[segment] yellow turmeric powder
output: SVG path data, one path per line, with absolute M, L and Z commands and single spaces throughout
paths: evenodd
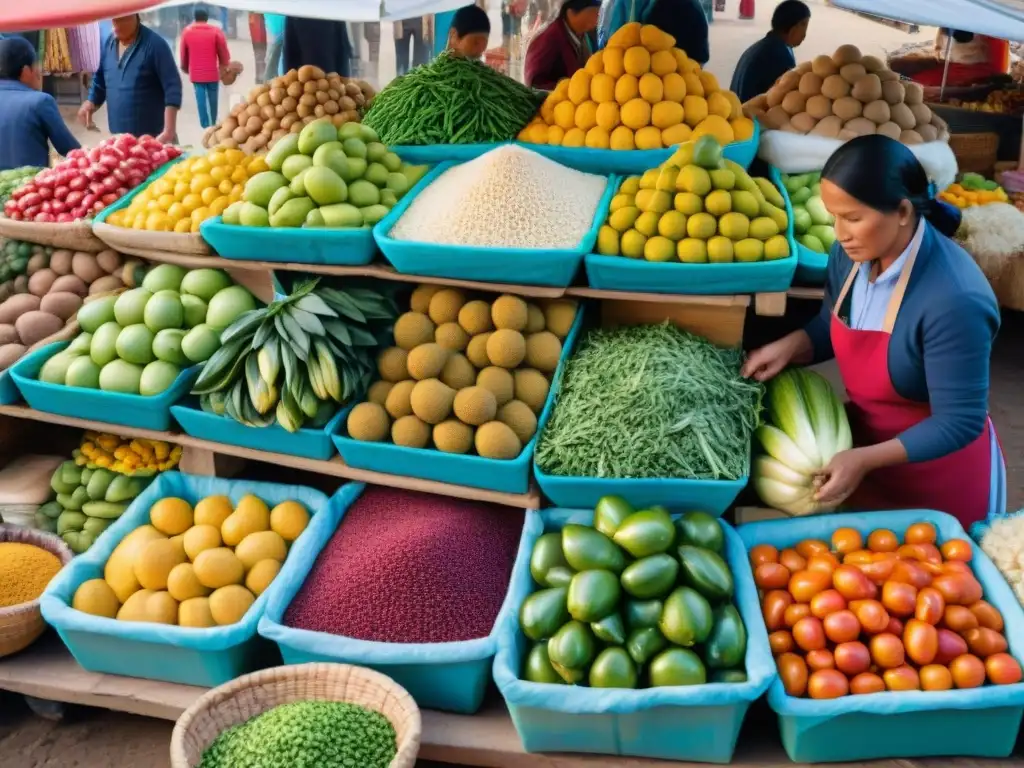
M 0 609 L 36 600 L 41 595 L 52 578 L 60 571 L 62 564 L 57 556 L 37 546 L 23 543 L 0 542 Z

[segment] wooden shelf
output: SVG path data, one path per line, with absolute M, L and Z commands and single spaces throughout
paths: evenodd
M 326 461 L 309 459 L 285 454 L 267 452 L 196 438 L 174 431 L 155 431 L 66 416 L 35 410 L 25 405 L 0 405 L 0 415 L 79 428 L 113 433 L 123 436 L 162 440 L 206 452 L 274 464 L 324 475 L 334 476 L 362 482 L 504 505 L 524 509 L 539 509 L 541 495 L 535 485 L 525 494 L 513 494 L 377 472 L 350 467 L 337 455 Z
M 793 286 L 787 292 L 787 296 L 791 298 L 803 300 L 810 300 L 821 301 L 824 297 L 824 289 L 820 287 L 805 287 Z

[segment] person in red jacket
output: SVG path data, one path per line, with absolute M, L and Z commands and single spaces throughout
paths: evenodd
M 194 87 L 197 101 L 201 126 L 205 129 L 217 123 L 218 94 L 221 69 L 229 64 L 229 52 L 225 36 L 222 30 L 208 23 L 208 12 L 201 8 L 195 11 L 194 16 L 195 22 L 186 27 L 181 36 L 180 45 L 180 65 L 183 72 L 187 73 Z
M 589 42 L 589 36 L 597 27 L 601 0 L 564 0 L 558 16 L 533 39 L 526 53 L 524 70 L 526 84 L 537 89 L 552 90 L 561 79 L 572 76 L 577 70 L 583 68 L 593 52 Z

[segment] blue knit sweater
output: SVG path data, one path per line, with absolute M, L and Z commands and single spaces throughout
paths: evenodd
M 895 391 L 908 400 L 929 403 L 933 415 L 898 436 L 913 463 L 942 457 L 966 446 L 982 433 L 988 412 L 990 354 L 1000 323 L 998 303 L 980 268 L 960 246 L 928 225 L 888 346 L 888 365 Z M 854 264 L 836 242 L 829 259 L 822 311 L 806 327 L 814 348 L 815 363 L 834 358 L 829 326 L 835 300 Z

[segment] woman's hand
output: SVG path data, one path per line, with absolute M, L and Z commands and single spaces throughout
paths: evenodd
M 769 344 L 752 351 L 741 369 L 741 375 L 745 378 L 753 378 L 761 382 L 767 381 L 778 375 L 788 364 L 810 362 L 812 355 L 812 350 L 809 336 L 803 331 L 797 331 Z
M 875 468 L 874 462 L 869 453 L 870 449 L 854 448 L 837 453 L 829 463 L 817 476 L 822 485 L 815 495 L 815 500 L 823 505 L 838 506 L 853 494 L 870 471 Z

